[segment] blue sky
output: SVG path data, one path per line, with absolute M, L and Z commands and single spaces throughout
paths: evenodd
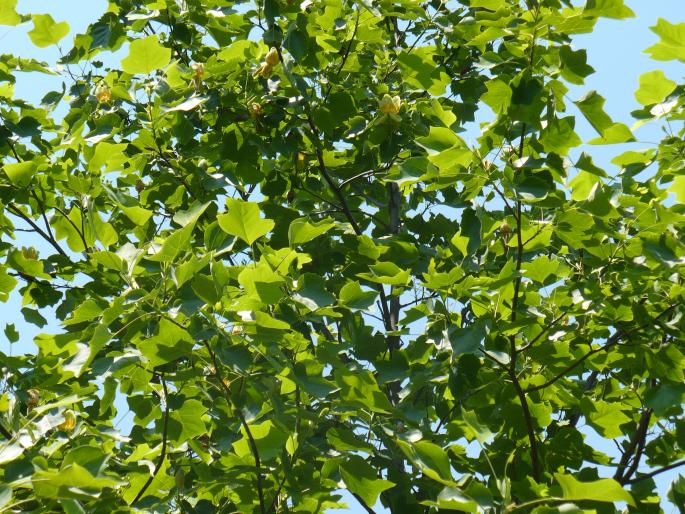
M 631 126 L 630 112 L 640 106 L 633 96 L 640 75 L 660 68 L 672 80 L 682 84 L 685 68 L 679 63 L 664 63 L 651 61 L 643 51 L 658 40 L 649 29 L 661 17 L 673 23 L 685 21 L 684 0 L 626 0 L 626 4 L 635 12 L 636 18 L 619 21 L 601 19 L 593 34 L 577 36 L 574 41 L 575 48 L 587 48 L 589 64 L 597 71 L 586 80 L 586 86 L 572 88 L 568 95 L 572 99 L 579 99 L 587 90 L 595 89 L 606 98 L 605 109 L 613 119 Z M 70 34 L 63 42 L 63 50 L 68 51 L 70 38 L 75 34 L 84 32 L 89 23 L 94 22 L 107 7 L 107 0 L 18 0 L 19 13 L 50 13 L 56 21 L 67 21 L 71 28 Z M 53 64 L 59 57 L 59 50 L 54 47 L 39 49 L 33 46 L 26 34 L 31 24 L 15 27 L 0 26 L 0 46 L 2 52 L 36 58 Z M 6 314 L 0 328 L 4 328 L 4 323 L 14 323 L 23 338 L 11 350 L 5 335 L 0 335 L 0 349 L 5 352 L 19 353 L 31 350 L 33 337 L 41 331 L 34 326 L 26 324 L 19 312 L 22 304 L 16 293 L 2 309 Z M 61 88 L 61 77 L 53 77 L 20 75 L 14 94 L 36 103 L 48 91 Z M 639 142 L 631 144 L 632 148 L 651 148 L 663 135 L 658 124 L 652 123 L 637 129 L 636 135 Z M 593 156 L 596 164 L 611 168 L 610 159 L 624 150 L 613 147 L 582 147 Z M 596 135 L 582 117 L 577 116 L 577 130 L 585 141 Z M 662 497 L 677 472 L 660 474 L 658 483 Z M 351 513 L 363 512 L 350 497 Z M 58 326 L 52 320 L 42 331 L 58 330 Z M 665 507 L 666 514 L 676 513 L 675 507 Z M 40 249 L 44 246 L 36 241 L 35 246 Z M 386 512 L 379 507 L 376 512 Z

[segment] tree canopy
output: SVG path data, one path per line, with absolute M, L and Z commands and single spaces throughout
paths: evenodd
M 598 19 L 633 16 L 622 0 L 309 0 L 110 0 L 108 10 L 83 33 L 69 38 L 69 23 L 46 14 L 18 14 L 15 0 L 0 3 L 0 25 L 33 24 L 28 37 L 38 48 L 61 44 L 64 51 L 56 64 L 4 53 L 0 61 L 0 300 L 21 296 L 21 313 L 4 313 L 8 346 L 22 338 L 11 317 L 43 327 L 54 316 L 61 329 L 36 336 L 34 353 L 0 352 L 0 512 L 322 513 L 353 501 L 366 512 L 419 513 L 661 513 L 657 475 L 685 464 L 685 321 L 683 317 L 685 242 L 685 88 L 656 71 L 641 75 L 632 127 L 609 117 L 601 94 L 592 90 L 576 100 L 568 93 L 594 71 L 572 37 L 592 32 Z M 685 61 L 685 25 L 659 19 L 649 53 L 655 61 Z M 612 170 L 593 160 L 593 148 L 636 141 L 633 131 L 644 122 L 664 125 L 664 138 L 646 149 L 616 147 Z M 18 73 L 61 76 L 64 85 L 33 106 L 13 90 Z M 667 496 L 685 514 L 685 478 L 677 478 Z M 580 116 L 597 132 L 587 146 L 574 129 Z M 474 121 L 481 127 L 474 143 L 459 135 Z

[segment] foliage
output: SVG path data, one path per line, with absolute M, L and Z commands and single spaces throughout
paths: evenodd
M 610 513 L 625 504 L 629 513 L 661 513 L 653 477 L 685 463 L 683 286 L 685 203 L 685 87 L 670 81 L 658 70 L 640 77 L 636 124 L 665 122 L 666 134 L 656 148 L 619 152 L 612 161 L 620 170 L 612 176 L 579 149 L 574 119 L 582 115 L 598 133 L 594 146 L 635 141 L 631 129 L 607 116 L 597 91 L 572 102 L 567 93 L 594 71 L 571 38 L 592 31 L 599 17 L 622 19 L 634 15 L 622 0 L 574 0 L 341 1 L 111 0 L 107 12 L 74 40 L 57 67 L 8 54 L 0 62 L 0 228 L 0 300 L 21 294 L 24 319 L 41 327 L 55 315 L 62 330 L 35 337 L 35 353 L 2 356 L 0 510 L 30 512 L 319 512 L 341 506 L 342 487 L 369 513 L 378 501 L 391 512 Z M 40 47 L 63 43 L 69 24 L 46 15 L 17 15 L 15 0 L 1 2 L 0 24 L 33 23 L 29 38 Z M 33 106 L 14 95 L 15 76 L 22 72 L 62 75 L 67 84 Z M 659 20 L 650 54 L 656 60 L 685 60 L 685 25 Z M 477 142 L 469 145 L 459 134 L 473 121 L 482 122 Z M 680 477 L 667 494 L 682 505 L 685 489 Z M 11 343 L 23 337 L 10 322 L 4 330 Z M 611 439 L 621 451 L 616 458 L 605 453 Z M 132 422 L 120 422 L 130 408 Z

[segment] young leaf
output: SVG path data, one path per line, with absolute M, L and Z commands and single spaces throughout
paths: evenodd
M 169 64 L 171 56 L 171 50 L 161 45 L 156 35 L 152 35 L 145 38 L 135 40 L 130 44 L 129 55 L 122 60 L 121 64 L 123 71 L 132 74 L 150 74 L 153 70 L 164 68 Z

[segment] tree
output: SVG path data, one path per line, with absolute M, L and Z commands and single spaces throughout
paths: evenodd
M 612 513 L 622 501 L 631 513 L 662 513 L 653 477 L 685 463 L 684 376 L 685 90 L 658 71 L 641 76 L 635 119 L 664 124 L 667 133 L 657 147 L 615 155 L 620 172 L 612 177 L 579 148 L 574 116 L 584 116 L 599 135 L 591 144 L 612 145 L 635 140 L 630 128 L 608 117 L 598 92 L 573 101 L 565 94 L 593 71 L 571 38 L 592 31 L 598 17 L 625 18 L 634 14 L 619 0 L 481 0 L 276 2 L 110 0 L 108 11 L 79 36 L 59 62 L 66 85 L 33 106 L 12 94 L 17 72 L 56 73 L 50 64 L 5 54 L 0 62 L 0 227 L 0 300 L 21 294 L 24 319 L 41 327 L 50 315 L 62 322 L 59 333 L 38 335 L 34 354 L 2 355 L 3 387 L 0 402 L 0 509 L 4 512 L 320 512 L 340 506 L 342 487 L 369 513 L 380 503 L 393 513 L 463 512 Z M 17 15 L 16 0 L 1 2 L 0 24 L 34 23 L 29 37 L 39 47 L 55 45 L 67 35 L 70 26 L 47 15 Z M 685 60 L 685 25 L 661 20 L 653 29 L 659 39 L 648 51 L 656 61 Z M 484 121 L 476 145 L 468 145 L 459 134 L 473 120 Z M 668 497 L 685 513 L 685 478 L 672 484 Z M 12 343 L 22 337 L 9 322 L 4 333 Z M 126 408 L 133 412 L 133 421 L 120 423 Z M 590 428 L 607 442 L 587 438 Z

